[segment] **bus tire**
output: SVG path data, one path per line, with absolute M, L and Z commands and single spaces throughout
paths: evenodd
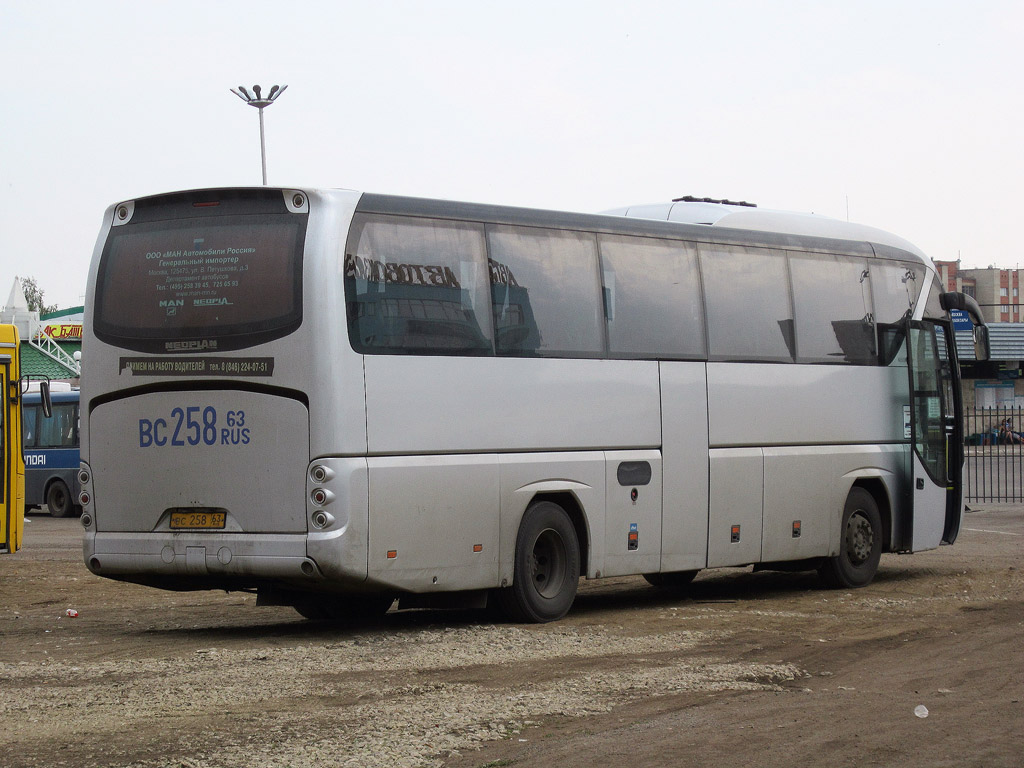
M 513 582 L 511 586 L 498 591 L 499 604 L 504 614 L 513 621 L 541 623 L 558 620 L 568 612 L 576 595 L 580 571 L 580 550 L 575 528 L 569 516 L 561 506 L 549 501 L 538 501 L 528 508 L 521 522 L 516 542 Z
M 871 582 L 877 571 L 881 555 L 883 535 L 881 517 L 873 496 L 863 488 L 854 486 L 847 498 L 842 519 L 841 530 L 840 551 L 837 556 L 827 558 L 817 571 L 827 587 L 835 589 L 860 588 Z
M 644 574 L 644 579 L 651 585 L 655 587 L 667 589 L 682 589 L 690 585 L 699 571 L 697 570 Z
M 46 501 L 48 510 L 51 516 L 57 518 L 64 518 L 72 515 L 74 508 L 69 490 L 64 482 L 60 480 L 56 480 L 48 487 L 46 495 Z

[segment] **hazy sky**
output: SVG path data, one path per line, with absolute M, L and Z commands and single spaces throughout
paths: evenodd
M 5 301 L 14 275 L 36 277 L 49 303 L 80 305 L 88 266 L 104 208 L 118 200 L 176 189 L 261 183 L 257 111 L 230 94 L 229 87 L 286 84 L 289 90 L 265 112 L 270 184 L 331 187 L 590 212 L 689 194 L 754 201 L 763 207 L 815 212 L 881 227 L 912 241 L 935 259 L 962 258 L 966 267 L 1024 263 L 1013 229 L 1024 210 L 1024 1 L 704 1 L 460 2 L 292 2 L 30 2 L 0 0 L 0 302 Z

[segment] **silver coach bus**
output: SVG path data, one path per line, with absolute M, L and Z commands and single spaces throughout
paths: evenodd
M 585 215 L 328 190 L 246 188 L 178 192 L 119 203 L 108 208 L 90 270 L 84 332 L 81 489 L 86 564 L 97 575 L 169 589 L 255 590 L 261 604 L 288 604 L 308 618 L 338 620 L 392 605 L 481 604 L 492 598 L 515 620 L 550 621 L 567 613 L 580 579 L 641 573 L 654 585 L 685 586 L 700 569 L 733 566 L 817 569 L 830 587 L 859 587 L 871 582 L 883 552 L 917 552 L 955 541 L 962 513 L 959 373 L 947 308 L 967 309 L 981 326 L 977 304 L 960 294 L 943 294 L 932 263 L 914 247 L 884 232 L 832 220 L 711 203 L 686 203 Z

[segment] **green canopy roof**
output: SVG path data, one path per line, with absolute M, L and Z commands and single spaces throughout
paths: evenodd
M 20 353 L 21 375 L 29 374 L 38 376 L 44 375 L 54 379 L 65 379 L 78 377 L 76 373 L 32 346 L 26 342 L 22 342 Z M 81 342 L 64 342 L 59 345 L 67 354 L 72 355 L 81 349 Z
M 82 315 L 84 311 L 84 306 L 78 306 L 60 310 L 50 313 L 46 313 L 40 314 L 40 320 L 44 322 L 68 317 L 72 317 Z

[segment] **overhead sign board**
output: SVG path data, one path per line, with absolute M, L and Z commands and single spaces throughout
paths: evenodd
M 82 323 L 49 323 L 43 327 L 43 333 L 56 341 L 82 341 Z

